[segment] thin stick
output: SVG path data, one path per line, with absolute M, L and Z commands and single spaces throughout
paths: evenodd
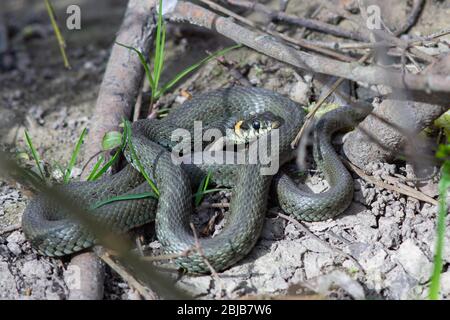
M 425 0 L 414 0 L 413 7 L 410 14 L 409 15 L 405 22 L 401 27 L 394 31 L 394 34 L 397 36 L 408 32 L 414 25 L 417 21 L 424 8 Z
M 307 114 L 306 119 L 303 125 L 292 142 L 291 143 L 291 149 L 295 149 L 298 144 L 298 143 L 303 136 L 306 131 L 309 127 L 311 123 L 314 118 L 314 116 L 318 110 L 329 96 L 334 92 L 335 92 L 345 79 L 343 78 L 338 78 L 331 87 L 329 91 L 323 96 L 321 98 L 316 104 L 312 110 Z
M 139 235 L 137 237 L 136 235 L 135 241 L 137 250 L 140 256 L 144 256 L 143 248 L 142 243 L 142 242 Z
M 146 256 L 142 257 L 143 260 L 148 261 L 157 261 L 172 260 L 177 258 L 189 256 L 192 252 L 195 249 L 193 248 L 189 248 L 181 253 L 175 254 L 171 254 L 152 256 Z
M 313 19 L 302 18 L 280 11 L 273 10 L 265 5 L 263 4 L 249 1 L 237 0 L 226 0 L 229 4 L 243 8 L 251 9 L 268 15 L 271 19 L 299 26 L 313 30 L 329 34 L 336 36 L 355 40 L 360 41 L 368 41 L 363 35 L 358 32 L 349 31 L 340 27 L 336 26 Z
M 224 287 L 222 279 L 219 276 L 217 272 L 207 259 L 200 242 L 194 225 L 191 221 L 190 226 L 192 230 L 195 241 L 196 250 L 198 253 L 202 258 L 204 262 L 208 267 L 211 273 L 216 280 L 220 286 L 222 292 Z
M 337 79 L 326 94 L 323 96 L 321 98 L 314 107 L 308 114 L 304 123 L 300 130 L 294 139 L 291 143 L 291 148 L 294 149 L 298 144 L 298 143 L 303 136 L 306 131 L 309 127 L 316 113 L 329 96 L 334 92 L 335 92 L 345 79 L 345 78 L 340 77 L 342 78 Z M 371 53 L 367 53 L 357 62 L 362 63 L 366 60 L 371 56 Z
M 141 296 L 148 300 L 158 300 L 158 297 L 155 292 L 151 291 L 149 288 L 145 287 L 137 281 L 135 277 L 131 274 L 122 266 L 113 260 L 110 255 L 106 250 L 97 248 L 96 252 L 99 257 L 118 274 L 120 275 L 123 280 L 127 282 L 130 286 L 138 291 Z
M 289 1 L 290 0 L 280 0 L 280 5 L 279 3 L 280 11 L 285 12 L 287 8 Z
M 137 121 L 139 118 L 140 117 L 142 104 L 143 90 L 141 90 L 138 95 L 136 101 L 133 113 L 133 122 Z
M 4 228 L 0 230 L 0 235 L 1 235 L 15 231 L 20 229 L 21 227 L 21 225 L 19 224 L 13 224 L 15 225 L 11 225 Z
M 251 27 L 255 28 L 271 35 L 276 36 L 288 42 L 297 46 L 302 47 L 306 49 L 324 54 L 338 59 L 342 61 L 349 62 L 356 61 L 356 59 L 345 55 L 335 51 L 315 45 L 309 42 L 302 39 L 295 39 L 286 35 L 269 29 L 264 27 L 260 27 L 252 21 L 241 16 L 209 0 L 199 0 L 206 4 L 213 9 L 223 13 L 238 20 Z
M 144 71 L 137 54 L 115 44 L 112 49 L 101 85 L 91 121 L 90 138 L 85 147 L 85 155 L 97 154 L 101 148 L 101 143 L 106 132 L 118 130 L 123 118 L 130 119 L 132 108 L 135 104 L 144 75 Z M 124 43 L 139 49 L 143 54 L 148 54 L 153 41 L 155 27 L 153 10 L 156 6 L 156 0 L 129 0 L 120 29 L 117 34 L 116 42 Z M 102 264 L 94 254 L 82 253 L 72 258 L 71 264 L 88 271 L 81 273 L 81 285 L 79 289 L 70 291 L 69 300 L 73 296 L 77 299 L 101 299 L 103 292 L 103 281 L 99 277 L 91 276 L 104 272 L 99 268 Z M 89 169 L 82 174 L 87 177 Z
M 361 169 L 352 163 L 342 158 L 344 164 L 349 168 L 355 172 L 360 177 L 368 182 L 373 184 L 381 188 L 397 192 L 404 195 L 438 206 L 438 201 L 413 188 L 401 183 L 396 179 L 392 177 L 383 177 L 392 183 L 396 183 L 398 185 L 394 185 L 386 183 L 377 179 L 373 176 L 368 175 Z
M 450 28 L 447 28 L 431 34 L 426 36 L 421 37 L 417 40 L 412 40 L 411 46 L 412 45 L 422 44 L 424 42 L 426 42 L 434 40 L 436 38 L 437 38 L 450 34 Z
M 198 207 L 197 210 L 207 208 L 228 208 L 230 207 L 230 203 L 204 203 Z
M 433 169 L 433 173 L 430 175 L 425 177 L 421 177 L 409 178 L 403 176 L 399 174 L 395 174 L 395 175 L 400 181 L 405 182 L 421 182 L 431 180 L 435 178 L 433 177 L 436 177 L 439 172 L 439 171 L 436 166 Z
M 429 93 L 435 92 L 436 94 L 433 101 L 439 99 L 445 93 L 450 92 L 450 79 L 446 76 L 435 73 L 416 75 L 408 73 L 405 78 L 407 88 L 405 86 L 403 82 L 401 73 L 394 71 L 387 71 L 377 66 L 360 66 L 353 63 L 346 63 L 321 56 L 314 55 L 297 50 L 274 40 L 272 37 L 264 36 L 249 30 L 235 23 L 227 18 L 219 16 L 206 9 L 189 2 L 183 1 L 178 1 L 174 9 L 167 17 L 172 21 L 179 22 L 183 21 L 207 28 L 245 45 L 261 53 L 283 62 L 308 71 L 327 74 L 339 77 L 343 77 L 353 81 L 360 81 L 371 84 L 383 84 L 396 88 L 408 89 L 417 96 L 417 91 Z
M 345 10 L 339 7 L 333 5 L 327 1 L 319 0 L 330 12 L 336 13 L 354 23 L 360 28 L 364 30 L 369 33 L 372 32 L 373 34 L 402 48 L 409 46 L 408 42 L 400 39 L 395 36 L 388 33 L 383 30 L 378 30 L 376 29 L 370 30 L 362 20 L 359 16 L 352 15 Z M 431 63 L 435 62 L 435 58 L 427 54 L 422 51 L 415 48 L 410 48 L 410 52 L 420 58 L 424 61 Z
M 92 160 L 93 160 L 102 153 L 105 151 L 102 150 L 100 150 L 97 152 L 89 158 L 83 166 L 81 170 L 81 175 L 83 175 L 83 174 L 89 165 Z
M 396 47 L 396 45 L 387 41 L 383 40 L 381 41 L 368 43 L 366 42 L 362 43 L 358 42 L 334 42 L 316 41 L 312 42 L 317 46 L 336 49 L 337 50 L 343 50 L 366 49 L 382 47 Z M 431 34 L 417 38 L 414 38 L 408 41 L 409 46 L 419 46 L 431 42 L 436 39 L 446 35 L 450 34 L 450 29 L 447 28 Z

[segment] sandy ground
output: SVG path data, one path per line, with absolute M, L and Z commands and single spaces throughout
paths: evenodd
M 375 187 L 355 175 L 355 196 L 351 207 L 336 220 L 303 224 L 313 235 L 273 214 L 268 214 L 261 239 L 248 257 L 220 275 L 221 283 L 210 276 L 182 276 L 174 279 L 176 285 L 190 290 L 194 296 L 202 298 L 224 297 L 234 298 L 246 295 L 286 295 L 299 297 L 314 294 L 330 298 L 349 299 L 419 299 L 425 297 L 431 272 L 435 235 L 436 207 L 412 198 Z M 43 5 L 37 3 L 25 9 L 25 1 L 6 0 L 4 17 L 12 35 L 13 66 L 0 74 L 0 142 L 3 149 L 19 153 L 27 153 L 23 130 L 28 130 L 49 174 L 54 175 L 58 164 L 65 165 L 82 130 L 88 126 L 110 48 L 123 13 L 125 1 L 96 1 L 95 6 L 87 0 L 58 1 L 56 9 L 62 17 L 67 4 L 80 4 L 83 14 L 81 31 L 64 31 L 72 70 L 64 69 Z M 68 259 L 52 259 L 36 255 L 20 229 L 0 234 L 0 299 L 65 299 L 69 293 L 64 278 Z M 241 49 L 226 56 L 252 85 L 267 88 L 288 96 L 302 104 L 307 103 L 311 94 L 319 91 L 311 75 L 303 73 L 246 49 Z M 206 50 L 213 51 L 225 42 L 206 33 L 196 37 L 192 32 L 182 32 L 172 29 L 169 36 L 166 77 L 204 56 Z M 0 232 L 10 226 L 20 223 L 21 216 L 31 196 L 30 192 L 12 181 L 0 181 Z M 214 61 L 205 66 L 190 79 L 179 86 L 193 94 L 228 85 L 236 80 L 225 67 Z M 423 15 L 420 24 L 413 32 L 427 34 L 443 27 L 450 12 L 450 1 L 432 1 Z M 129 299 L 135 296 L 133 290 L 116 274 L 108 269 L 105 293 L 106 299 Z M 409 177 L 413 174 L 410 165 L 400 161 L 394 164 L 374 164 L 372 172 L 376 177 L 398 174 Z M 442 294 L 445 299 L 450 296 L 450 249 L 446 246 L 442 279 Z M 305 174 L 306 184 L 316 193 L 328 188 L 322 176 L 313 169 Z M 213 210 L 200 211 L 194 218 L 199 226 L 206 223 L 214 213 L 226 218 L 226 210 Z M 437 196 L 437 181 L 435 179 L 418 185 L 410 184 L 432 197 Z M 177 107 L 183 99 L 178 90 L 162 99 L 163 107 Z M 145 248 L 149 251 L 160 248 L 151 225 L 145 229 L 147 242 Z M 74 170 L 75 176 L 80 173 L 87 156 L 82 153 Z M 288 9 L 301 15 L 305 10 L 305 4 Z M 207 200 L 217 199 L 227 202 L 227 196 L 217 195 Z M 360 95 L 370 96 L 369 90 L 361 88 Z M 221 287 L 225 288 L 225 297 L 219 293 Z M 338 149 L 342 141 L 341 137 L 336 140 Z M 23 160 L 31 166 L 33 161 Z

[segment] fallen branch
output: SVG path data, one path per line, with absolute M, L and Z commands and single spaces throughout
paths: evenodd
M 152 38 L 156 27 L 155 20 L 152 10 L 156 4 L 156 0 L 145 1 L 135 0 L 130 0 L 125 14 L 123 22 L 111 51 L 111 52 L 102 82 L 91 122 L 95 125 L 91 126 L 89 143 L 86 147 L 86 155 L 94 155 L 100 147 L 104 134 L 110 131 L 117 130 L 123 118 L 127 119 L 131 119 L 132 111 L 139 93 L 144 75 L 144 70 L 136 53 L 116 44 L 122 43 L 135 48 L 145 53 L 148 52 L 153 44 Z
M 97 255 L 91 252 L 86 252 L 74 255 L 71 259 L 68 269 L 73 269 L 80 270 L 78 282 L 72 284 L 71 282 L 66 283 L 69 290 L 69 300 L 99 300 L 103 299 L 104 289 L 104 280 L 105 276 L 103 263 L 98 259 Z
M 138 57 L 135 53 L 114 43 L 102 82 L 91 122 L 90 137 L 86 144 L 85 155 L 96 155 L 101 147 L 101 142 L 105 133 L 110 131 L 117 130 L 119 125 L 123 118 L 130 119 L 141 85 L 144 74 L 143 68 Z M 155 26 L 152 10 L 156 4 L 156 0 L 146 1 L 130 0 L 120 29 L 115 41 L 132 46 L 143 52 L 149 52 L 152 42 L 151 40 L 154 32 Z M 103 265 L 96 255 L 89 253 L 81 253 L 72 259 L 71 265 L 80 268 L 81 272 L 80 287 L 70 290 L 69 299 L 101 299 L 103 295 L 103 276 Z
M 397 88 L 422 91 L 429 93 L 433 92 L 446 93 L 450 92 L 450 79 L 447 75 L 433 74 L 416 75 L 410 74 L 406 74 L 403 81 L 401 72 L 387 71 L 379 66 L 361 66 L 356 63 L 346 63 L 323 57 L 317 56 L 297 50 L 282 44 L 271 37 L 259 34 L 249 30 L 235 23 L 229 19 L 222 17 L 194 4 L 182 1 L 178 1 L 173 11 L 169 14 L 168 18 L 173 21 L 178 22 L 187 22 L 213 30 L 239 43 L 241 43 L 257 51 L 280 61 L 311 72 L 322 73 L 348 79 L 354 81 L 359 81 L 372 84 L 382 84 Z
M 424 61 L 432 63 L 435 59 L 422 51 L 415 48 L 410 48 L 408 41 L 402 40 L 391 34 L 383 30 L 379 29 L 369 29 L 366 24 L 360 16 L 353 15 L 348 12 L 342 8 L 335 6 L 327 1 L 319 0 L 321 4 L 331 12 L 335 13 L 341 16 L 354 23 L 359 28 L 360 28 L 366 32 L 372 33 L 377 37 L 390 42 L 401 48 L 409 48 L 410 52 L 420 58 Z
M 316 45 L 309 41 L 302 39 L 296 39 L 281 33 L 272 30 L 268 28 L 259 26 L 252 21 L 241 16 L 209 0 L 199 0 L 204 3 L 213 9 L 223 13 L 249 26 L 257 29 L 262 31 L 266 33 L 277 37 L 289 43 L 302 48 L 329 56 L 345 62 L 352 62 L 357 60 L 352 57 L 345 55 L 333 50 Z
M 349 30 L 317 20 L 299 17 L 280 11 L 273 10 L 267 6 L 263 4 L 255 2 L 239 0 L 227 0 L 228 3 L 235 6 L 252 10 L 268 15 L 272 21 L 278 21 L 295 25 L 316 31 L 344 38 L 360 41 L 368 41 L 368 36 L 362 34 L 358 31 L 353 31 Z
M 413 7 L 408 17 L 403 25 L 393 32 L 397 36 L 398 36 L 408 32 L 414 25 L 417 21 L 420 15 L 423 10 L 425 4 L 425 0 L 414 0 Z

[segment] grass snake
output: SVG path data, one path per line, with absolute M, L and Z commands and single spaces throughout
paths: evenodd
M 298 219 L 308 221 L 319 221 L 335 217 L 348 207 L 353 197 L 353 180 L 331 145 L 331 136 L 335 131 L 353 126 L 367 114 L 348 107 L 339 108 L 322 116 L 315 126 L 313 150 L 315 161 L 328 181 L 329 189 L 319 194 L 302 191 L 282 169 L 276 175 L 261 175 L 261 163 L 247 164 L 174 164 L 169 149 L 175 146 L 170 136 L 174 130 L 181 128 L 192 134 L 194 121 L 201 121 L 205 129 L 214 127 L 223 130 L 242 120 L 254 118 L 268 112 L 284 120 L 279 129 L 279 148 L 278 153 L 280 166 L 292 159 L 293 153 L 290 144 L 303 124 L 306 113 L 300 105 L 283 96 L 264 89 L 237 86 L 208 92 L 194 97 L 172 111 L 162 120 L 139 120 L 132 125 L 132 143 L 145 170 L 156 185 L 160 193 L 158 200 L 151 198 L 113 202 L 91 212 L 99 222 L 121 234 L 155 219 L 156 235 L 167 254 L 180 254 L 195 247 L 195 239 L 189 224 L 193 210 L 192 189 L 210 171 L 214 183 L 232 188 L 230 211 L 226 218 L 226 225 L 218 235 L 210 238 L 199 238 L 204 257 L 197 252 L 174 259 L 177 265 L 194 273 L 206 273 L 211 271 L 205 262 L 205 257 L 217 271 L 222 270 L 234 264 L 247 255 L 258 240 L 264 223 L 270 188 L 274 193 L 282 210 Z M 49 256 L 64 256 L 95 245 L 95 237 L 70 217 L 70 213 L 51 202 L 43 195 L 39 195 L 30 201 L 23 215 L 22 224 L 25 235 L 40 253 Z M 93 182 L 74 182 L 59 187 L 76 201 L 86 207 L 118 195 L 147 192 L 151 189 L 136 169 L 129 165 L 117 173 Z M 130 160 L 129 152 L 125 152 L 126 158 Z

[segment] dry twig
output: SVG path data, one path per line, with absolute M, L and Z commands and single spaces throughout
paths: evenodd
M 11 225 L 4 228 L 0 230 L 0 236 L 5 234 L 8 233 L 18 230 L 22 227 L 21 226 L 20 224 L 13 224 L 15 225 Z
M 414 25 L 417 21 L 423 9 L 425 4 L 425 0 L 414 0 L 413 7 L 408 17 L 403 25 L 393 32 L 397 36 L 398 36 L 402 34 L 407 33 Z
M 321 98 L 316 104 L 312 110 L 307 114 L 306 119 L 303 125 L 298 133 L 294 139 L 291 143 L 291 148 L 294 149 L 298 144 L 298 143 L 308 129 L 316 113 L 329 96 L 334 92 L 335 92 L 345 79 L 346 78 L 338 78 L 331 87 L 329 91 L 323 96 Z M 362 63 L 368 59 L 371 55 L 371 53 L 367 53 L 357 62 Z
M 314 19 L 302 18 L 280 11 L 273 10 L 267 6 L 263 4 L 255 2 L 239 0 L 226 0 L 230 4 L 239 7 L 258 11 L 267 15 L 273 20 L 292 24 L 309 29 L 329 34 L 340 37 L 361 41 L 367 41 L 367 37 L 366 37 L 357 31 L 352 31 Z
M 148 300 L 158 300 L 158 297 L 156 293 L 152 291 L 147 287 L 143 286 L 140 282 L 121 265 L 113 259 L 109 253 L 104 249 L 100 247 L 95 247 L 95 251 L 100 258 L 118 274 L 133 288 L 137 290 L 141 296 Z
M 107 132 L 117 130 L 123 118 L 131 120 L 132 110 L 136 103 L 144 76 L 144 70 L 136 53 L 117 44 L 114 44 L 108 62 L 100 89 L 91 123 L 95 124 L 91 129 L 89 143 L 86 147 L 86 154 L 91 155 L 97 153 L 104 135 Z M 153 43 L 152 39 L 156 25 L 152 8 L 156 6 L 156 0 L 145 1 L 135 0 L 129 0 L 122 25 L 119 31 L 115 42 L 131 46 L 139 50 L 144 53 L 148 53 Z
M 291 37 L 286 35 L 269 29 L 265 27 L 259 26 L 252 21 L 237 14 L 232 11 L 225 8 L 209 0 L 199 0 L 206 4 L 213 9 L 223 13 L 249 26 L 262 31 L 266 33 L 277 37 L 289 43 L 302 48 L 323 54 L 337 59 L 343 61 L 347 62 L 351 62 L 356 61 L 356 59 L 333 50 L 319 46 L 305 40 L 301 39 L 295 39 Z
M 369 34 L 372 33 L 379 38 L 392 43 L 397 46 L 401 48 L 408 48 L 409 44 L 408 42 L 398 38 L 394 35 L 392 35 L 385 31 L 376 29 L 370 30 L 360 16 L 353 15 L 348 12 L 342 8 L 335 6 L 327 1 L 319 0 L 322 5 L 330 11 L 339 15 L 356 24 L 357 27 L 360 28 Z M 410 52 L 418 57 L 424 61 L 432 63 L 435 62 L 435 58 L 432 57 L 422 51 L 415 48 L 410 48 Z
M 98 154 L 104 134 L 110 131 L 117 130 L 119 125 L 123 118 L 130 118 L 132 109 L 135 105 L 144 73 L 143 68 L 137 55 L 133 52 L 115 44 L 111 52 L 103 79 L 94 111 L 89 142 L 85 145 L 86 155 Z M 156 25 L 152 20 L 153 14 L 151 9 L 156 6 L 156 0 L 147 1 L 129 0 L 125 16 L 115 41 L 135 47 L 144 53 L 148 52 L 152 43 L 151 39 Z M 96 256 L 89 252 L 76 255 L 71 263 L 83 270 L 81 274 L 81 288 L 73 288 L 70 292 L 69 299 L 101 299 L 103 294 L 103 281 L 100 276 L 103 272 L 103 266 Z M 98 284 L 93 287 L 93 283 Z
M 353 171 L 364 180 L 377 186 L 389 190 L 394 191 L 399 193 L 437 206 L 438 205 L 438 201 L 413 188 L 406 185 L 402 183 L 397 179 L 393 177 L 389 177 L 385 176 L 384 179 L 391 183 L 387 183 L 377 179 L 374 177 L 366 174 L 364 171 L 345 159 L 342 159 L 344 164 Z
M 177 258 L 189 256 L 194 250 L 194 248 L 190 248 L 178 254 L 171 254 L 152 256 L 144 256 L 142 259 L 146 261 L 159 261 L 172 260 Z
M 222 281 L 217 272 L 208 260 L 204 252 L 198 237 L 194 224 L 191 221 L 190 226 L 192 230 L 195 241 L 195 245 L 197 253 L 201 256 L 205 263 L 208 267 L 211 273 L 215 279 L 216 279 L 223 289 L 223 285 Z
M 168 17 L 173 21 L 184 21 L 213 30 L 239 43 L 241 43 L 259 52 L 283 62 L 308 71 L 327 74 L 339 77 L 343 77 L 353 81 L 360 81 L 372 84 L 384 84 L 392 87 L 419 91 L 429 93 L 433 92 L 440 93 L 445 93 L 450 92 L 450 79 L 446 76 L 438 74 L 426 74 L 420 75 L 406 74 L 405 81 L 407 88 L 405 88 L 401 73 L 392 71 L 387 71 L 377 66 L 361 66 L 355 63 L 346 63 L 323 57 L 309 54 L 284 45 L 270 37 L 256 33 L 236 24 L 229 19 L 217 15 L 203 8 L 188 2 L 182 1 L 178 1 L 173 11 Z

